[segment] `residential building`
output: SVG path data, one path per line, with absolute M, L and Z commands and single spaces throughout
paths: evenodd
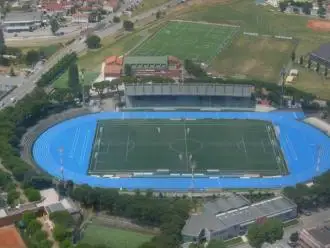
M 284 222 L 293 219 L 297 217 L 297 206 L 290 200 L 281 195 L 274 198 L 256 203 L 252 204 L 242 196 L 238 195 L 228 195 L 218 198 L 217 200 L 206 203 L 201 213 L 191 215 L 182 230 L 182 235 L 185 242 L 190 242 L 202 239 L 208 240 L 215 239 L 221 239 L 226 240 L 237 236 L 246 234 L 249 226 L 254 223 L 263 223 L 268 218 L 277 218 Z
M 131 67 L 131 70 L 134 76 L 154 76 L 167 77 L 175 79 L 181 78 L 182 74 L 182 65 L 179 59 L 173 56 L 126 56 L 124 58 L 124 62 L 123 69 L 127 65 Z
M 303 248 L 330 248 L 330 226 L 326 225 L 325 226 L 321 226 L 308 229 L 303 229 L 299 234 L 299 245 Z
M 104 63 L 104 79 L 106 80 L 110 80 L 110 81 L 115 78 L 119 78 L 121 75 L 122 74 L 123 58 L 122 56 L 111 56 L 107 58 Z
M 7 32 L 14 32 L 29 31 L 33 31 L 40 27 L 43 22 L 46 22 L 46 19 L 43 18 L 43 12 L 24 12 L 14 11 L 8 13 L 3 23 L 4 30 Z

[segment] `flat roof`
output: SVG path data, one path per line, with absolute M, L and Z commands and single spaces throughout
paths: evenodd
M 330 62 L 330 43 L 325 43 L 327 44 L 322 44 L 319 48 L 311 53 L 311 55 L 316 57 L 320 59 L 325 61 Z
M 198 83 L 171 84 L 151 83 L 149 84 L 125 84 L 125 94 L 128 96 L 142 96 L 173 95 L 206 96 L 223 96 L 246 97 L 251 97 L 251 95 L 254 91 L 254 85 L 225 84 Z
M 32 12 L 16 11 L 12 11 L 7 14 L 3 23 L 5 24 L 14 23 L 20 23 L 33 21 L 37 21 L 41 20 L 42 14 L 42 12 Z
M 49 189 L 41 190 L 40 193 L 42 200 L 43 198 L 42 202 L 38 203 L 37 206 L 43 206 L 45 207 L 56 203 L 59 202 L 59 196 L 55 189 L 51 188 Z
M 291 201 L 283 196 L 279 196 L 274 198 L 256 203 L 227 211 L 216 215 L 211 214 L 210 212 L 206 211 L 200 214 L 198 218 L 193 215 L 188 219 L 182 231 L 182 235 L 194 236 L 198 235 L 200 231 L 204 228 L 214 231 L 219 231 L 224 230 L 236 225 L 245 225 L 249 224 L 259 218 L 264 217 L 272 217 L 276 215 L 290 211 L 294 208 L 296 208 L 296 204 Z M 209 220 L 213 221 L 209 224 Z
M 125 56 L 124 59 L 124 64 L 166 64 L 167 66 L 168 62 L 168 57 L 166 56 Z
M 214 201 L 206 202 L 208 203 L 204 204 L 204 208 L 205 210 L 210 212 L 213 214 L 217 214 L 225 212 L 245 206 L 249 205 L 250 203 L 248 200 L 243 197 L 244 196 L 231 194 L 229 195 L 220 196 L 220 197 Z
M 321 226 L 323 227 L 318 227 L 309 229 L 307 230 L 311 236 L 323 245 L 325 246 L 330 244 L 330 226 Z

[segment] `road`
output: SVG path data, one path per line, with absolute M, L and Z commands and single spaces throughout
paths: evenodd
M 79 36 L 75 42 L 68 46 L 64 48 L 53 56 L 47 63 L 43 65 L 36 69 L 34 73 L 24 80 L 22 85 L 13 90 L 13 91 L 0 101 L 0 110 L 4 108 L 10 106 L 14 106 L 15 102 L 23 98 L 27 94 L 31 92 L 35 87 L 37 82 L 43 74 L 47 71 L 53 66 L 62 58 L 67 54 L 71 52 L 81 53 L 87 47 L 83 41 L 85 39 L 79 40 Z M 112 20 L 113 16 L 116 15 L 118 16 L 126 7 L 124 4 L 118 12 L 111 15 L 102 21 L 107 25 L 103 28 L 93 32 L 102 38 L 113 34 L 122 28 L 122 23 L 113 24 L 109 24 L 109 20 Z M 159 6 L 132 18 L 130 20 L 134 22 L 137 20 L 143 19 L 150 16 L 154 13 L 170 4 L 173 6 L 177 4 L 176 0 L 173 0 L 163 5 Z M 12 102 L 13 97 L 16 101 Z

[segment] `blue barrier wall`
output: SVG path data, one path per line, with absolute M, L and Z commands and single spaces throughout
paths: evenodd
M 188 191 L 193 186 L 195 190 L 201 190 L 227 188 L 278 188 L 288 186 L 307 181 L 330 168 L 330 138 L 319 130 L 299 120 L 305 117 L 302 112 L 272 112 L 268 113 L 248 112 L 152 112 L 110 112 L 91 114 L 66 121 L 52 127 L 38 137 L 33 147 L 33 155 L 35 162 L 44 170 L 55 177 L 62 178 L 62 171 L 66 180 L 70 179 L 79 184 L 88 184 L 92 186 L 118 188 L 123 188 L 131 190 L 138 188 L 143 189 L 165 190 Z M 87 175 L 88 168 L 97 121 L 103 119 L 167 119 L 182 118 L 201 119 L 205 118 L 222 119 L 254 119 L 270 121 L 280 129 L 279 141 L 289 169 L 289 175 L 269 178 L 230 178 L 226 177 L 198 178 L 192 179 L 188 177 L 175 177 L 157 178 L 153 177 L 141 178 L 134 177 L 130 178 L 104 178 Z M 317 151 L 318 146 L 322 147 L 318 170 L 316 169 Z M 61 156 L 60 149 L 64 151 Z

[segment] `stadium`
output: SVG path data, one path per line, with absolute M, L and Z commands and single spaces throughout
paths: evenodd
M 252 99 L 253 91 L 249 85 L 216 85 L 187 84 L 183 85 L 127 85 L 125 91 L 127 109 L 136 111 L 91 113 L 52 124 L 37 137 L 32 148 L 33 161 L 45 171 L 59 179 L 72 180 L 76 183 L 100 187 L 120 188 L 129 190 L 140 189 L 152 189 L 162 191 L 201 191 L 227 189 L 262 188 L 279 188 L 312 180 L 314 176 L 329 169 L 329 155 L 330 139 L 322 131 L 303 121 L 305 117 L 303 112 L 282 111 L 260 112 L 253 111 Z M 194 106 L 197 110 L 183 111 L 173 106 L 178 106 L 186 108 Z M 139 111 L 142 107 L 149 107 L 152 111 Z M 243 102 L 245 112 L 239 111 Z M 160 105 L 167 108 L 159 109 Z

